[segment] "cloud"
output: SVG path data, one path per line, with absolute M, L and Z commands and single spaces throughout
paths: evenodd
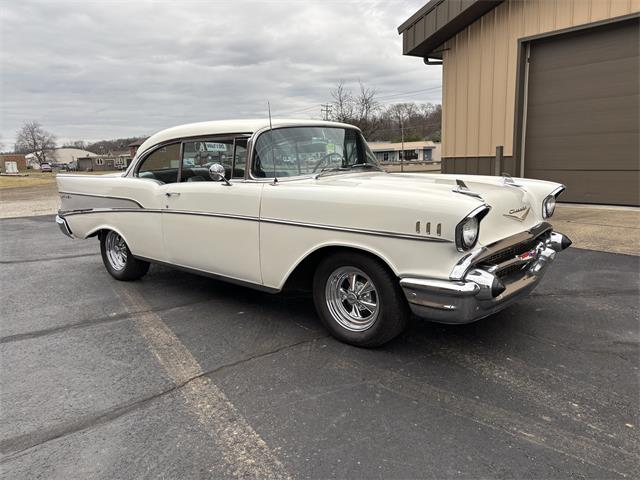
M 86 2 L 60 0 L 55 2 L 8 0 L 0 10 L 0 88 L 0 136 L 6 147 L 12 144 L 16 131 L 26 119 L 36 119 L 61 139 L 98 139 L 148 134 L 175 124 L 212 119 L 264 117 L 268 98 L 274 115 L 315 118 L 320 115 L 320 103 L 331 100 L 329 92 L 340 79 L 355 87 L 359 79 L 383 96 L 424 89 L 428 91 L 393 97 L 385 101 L 440 101 L 441 68 L 424 66 L 420 59 L 402 56 L 401 38 L 395 28 L 424 4 L 424 0 L 398 1 L 184 1 L 118 1 Z

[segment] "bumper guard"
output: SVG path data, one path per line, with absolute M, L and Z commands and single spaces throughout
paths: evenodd
M 459 324 L 470 323 L 500 311 L 531 292 L 538 284 L 557 253 L 567 248 L 572 243 L 565 235 L 551 231 L 537 237 L 534 248 L 521 254 L 505 260 L 498 264 L 471 266 L 460 280 L 446 280 L 419 278 L 402 278 L 400 282 L 413 313 L 417 316 L 440 323 Z M 502 276 L 499 272 L 507 272 Z

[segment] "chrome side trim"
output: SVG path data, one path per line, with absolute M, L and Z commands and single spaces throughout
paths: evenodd
M 447 243 L 452 243 L 451 241 L 443 238 L 425 236 L 384 231 L 344 227 L 309 223 L 270 218 L 260 218 L 261 222 L 274 224 L 289 225 L 305 228 L 310 228 L 361 234 L 413 240 L 434 242 Z
M 62 218 L 69 216 L 85 214 L 110 213 L 117 213 L 121 212 L 130 213 L 160 213 L 164 210 L 157 209 L 135 208 L 94 208 L 90 209 L 83 209 L 64 211 L 59 211 L 59 216 Z
M 75 238 L 74 237 L 65 219 L 61 217 L 57 214 L 55 220 L 57 224 L 62 232 L 62 233 L 71 238 Z
M 254 216 L 238 215 L 232 214 L 214 213 L 195 211 L 169 209 L 159 210 L 157 211 L 164 214 L 191 215 L 192 216 L 205 216 L 219 218 L 224 218 L 240 220 L 251 221 L 260 221 L 259 217 Z
M 136 204 L 140 208 L 144 208 L 139 202 L 134 199 L 127 197 L 112 196 L 99 194 L 92 194 L 73 192 L 65 191 L 61 191 L 58 193 L 62 196 L 63 195 L 72 195 L 90 197 L 102 198 L 118 200 L 122 200 L 129 201 Z
M 94 209 L 76 210 L 60 212 L 60 217 L 85 214 L 126 212 L 127 213 L 156 213 L 186 215 L 203 216 L 233 219 L 247 221 L 258 221 L 264 223 L 295 226 L 297 227 L 318 229 L 377 236 L 410 240 L 444 243 L 453 243 L 449 240 L 436 237 L 400 233 L 384 231 L 316 224 L 272 218 L 261 218 L 253 216 L 248 216 L 218 213 L 164 209 L 153 209 L 106 208 L 102 209 Z
M 111 178 L 118 178 L 126 176 L 126 171 L 120 175 L 113 176 L 109 173 L 95 175 L 83 174 L 82 172 L 72 173 L 57 173 L 55 177 L 63 177 L 76 178 L 81 177 L 82 179 L 95 178 L 97 179 L 104 178 L 104 176 L 111 176 Z

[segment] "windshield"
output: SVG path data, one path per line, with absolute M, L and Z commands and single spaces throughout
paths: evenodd
M 378 168 L 376 159 L 358 130 L 330 127 L 287 127 L 265 132 L 259 136 L 255 144 L 252 171 L 253 176 L 258 178 L 285 177 L 317 174 L 327 170 L 345 171 L 357 168 Z

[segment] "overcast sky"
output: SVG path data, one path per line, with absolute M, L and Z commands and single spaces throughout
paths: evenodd
M 377 89 L 382 104 L 403 101 L 441 102 L 441 67 L 426 67 L 419 58 L 402 56 L 401 38 L 396 28 L 427 0 L 385 1 L 184 1 L 48 1 L 2 0 L 0 4 L 1 56 L 0 140 L 6 149 L 12 148 L 16 131 L 25 120 L 38 120 L 62 142 L 76 139 L 93 140 L 149 134 L 166 127 L 189 122 L 218 119 L 265 117 L 267 98 L 271 102 L 273 117 L 319 118 L 321 102 L 330 101 L 330 91 L 340 79 L 356 88 L 358 80 Z

